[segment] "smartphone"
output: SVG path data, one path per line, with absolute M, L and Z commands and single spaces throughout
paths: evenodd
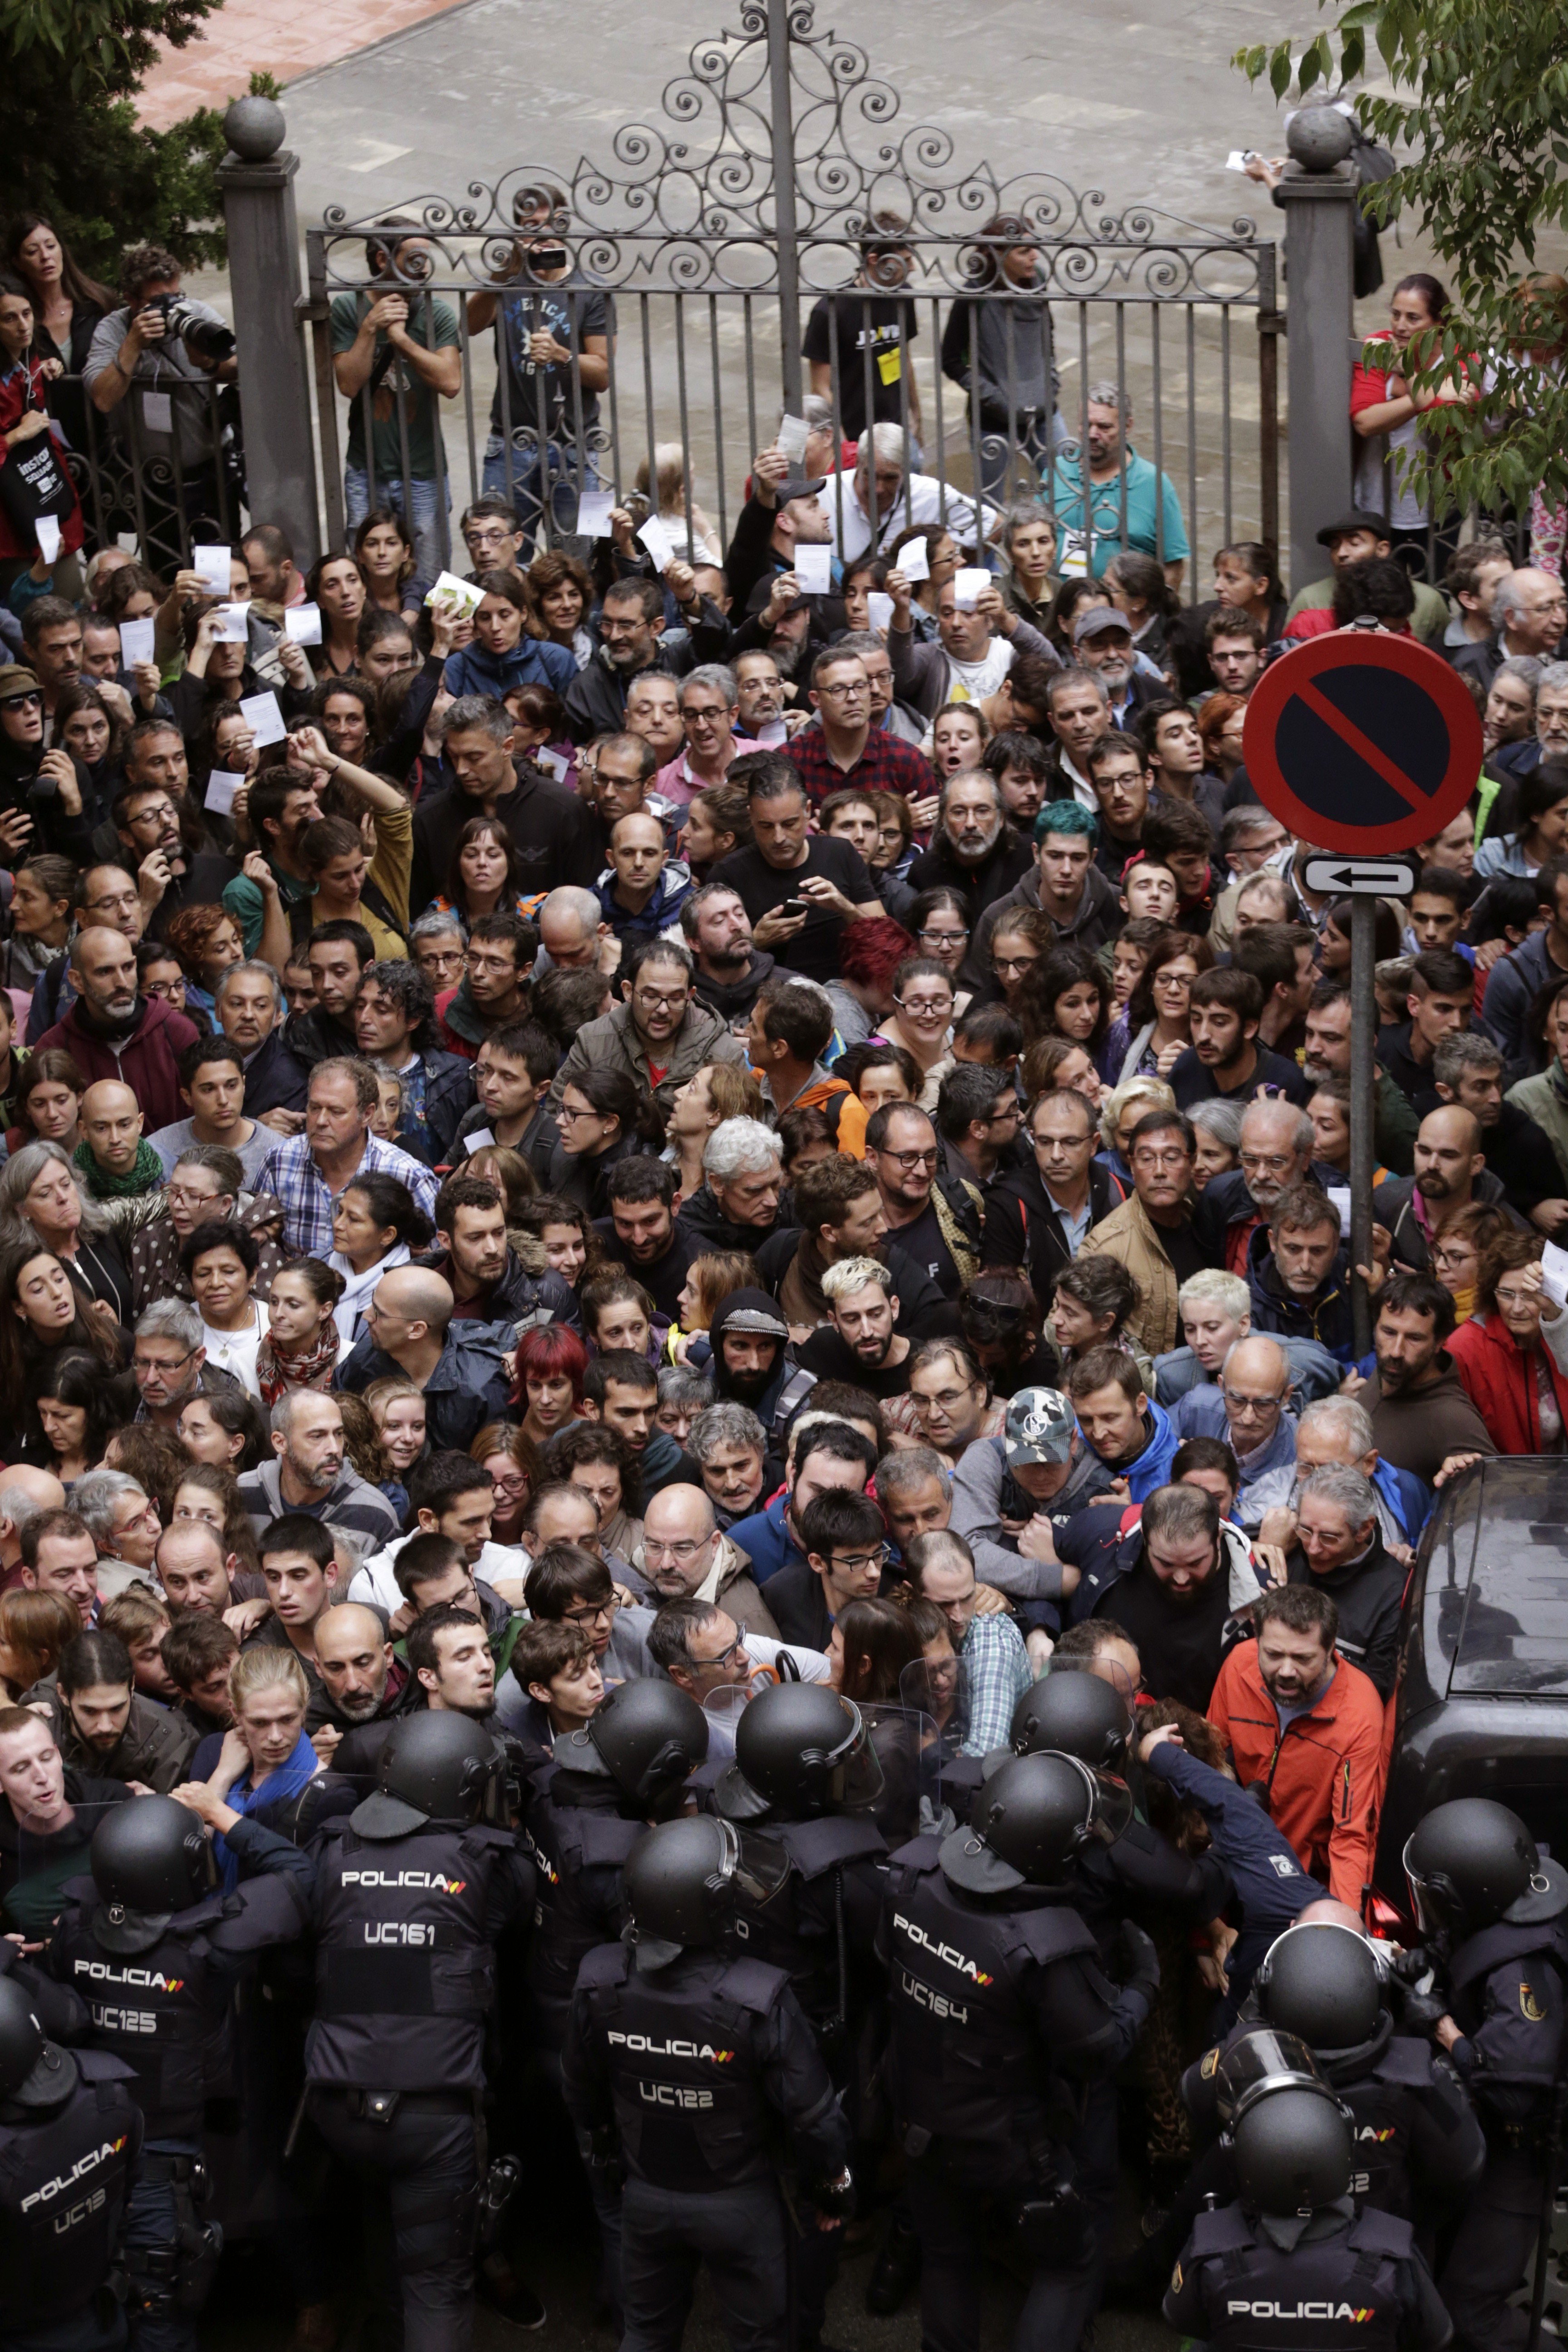
M 806 901 L 798 898 L 790 898 L 782 903 L 779 911 L 784 918 L 794 918 L 803 916 L 807 912 Z

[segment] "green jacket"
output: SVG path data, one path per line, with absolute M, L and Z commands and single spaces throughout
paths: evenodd
M 1380 1068 L 1378 1072 L 1374 1106 L 1374 1150 L 1377 1160 L 1395 1175 L 1409 1176 L 1414 1171 L 1413 1149 L 1419 1124 L 1411 1103 L 1394 1079 Z
M 1523 1110 L 1546 1133 L 1568 1186 L 1568 1087 L 1563 1080 L 1560 1064 L 1550 1069 L 1520 1081 L 1508 1090 L 1505 1099 Z

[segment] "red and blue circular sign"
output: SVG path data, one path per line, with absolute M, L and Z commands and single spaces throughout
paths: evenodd
M 1442 657 L 1409 638 L 1352 630 L 1326 634 L 1279 658 L 1265 671 L 1248 703 L 1242 741 L 1247 774 L 1259 800 L 1279 821 L 1310 847 L 1342 854 L 1388 854 L 1430 839 L 1466 806 L 1479 776 L 1484 751 L 1480 720 L 1467 684 Z

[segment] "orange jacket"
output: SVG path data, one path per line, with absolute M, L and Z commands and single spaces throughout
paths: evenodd
M 1212 1696 L 1207 1717 L 1225 1739 L 1242 1786 L 1261 1780 L 1267 1789 L 1268 1815 L 1289 1842 L 1304 1869 L 1325 1884 L 1334 1897 L 1360 1910 L 1371 1878 L 1385 1769 L 1384 1706 L 1369 1678 L 1342 1657 L 1325 1695 L 1307 1714 L 1296 1717 L 1281 1735 L 1276 1707 L 1260 1681 L 1256 1640 L 1238 1643 L 1223 1664 Z

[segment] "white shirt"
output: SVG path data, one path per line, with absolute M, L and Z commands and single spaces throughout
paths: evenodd
M 404 1606 L 404 1597 L 396 1582 L 394 1564 L 403 1547 L 413 1538 L 406 1535 L 367 1559 L 351 1580 L 348 1597 L 351 1602 L 377 1607 L 391 1616 Z M 527 1573 L 528 1557 L 520 1548 L 499 1545 L 487 1539 L 472 1570 L 479 1580 L 494 1584 L 500 1580 L 516 1580 Z
M 902 487 L 889 514 L 881 521 L 876 547 L 885 551 L 902 530 L 913 525 L 945 522 L 955 537 L 968 538 L 975 534 L 976 509 L 973 501 L 931 477 L 915 472 L 910 477 L 908 499 Z M 846 562 L 855 562 L 873 543 L 870 518 L 858 495 L 858 477 L 851 472 L 830 479 L 817 495 L 817 503 L 829 522 L 835 551 Z M 986 530 L 997 520 L 997 509 L 982 501 Z M 843 484 L 842 534 L 840 538 L 837 480 Z
M 269 1325 L 265 1303 L 252 1299 L 252 1320 L 248 1329 L 237 1332 L 222 1332 L 203 1323 L 203 1338 L 206 1361 L 237 1378 L 258 1402 L 262 1399 L 256 1368 L 258 1347 Z

